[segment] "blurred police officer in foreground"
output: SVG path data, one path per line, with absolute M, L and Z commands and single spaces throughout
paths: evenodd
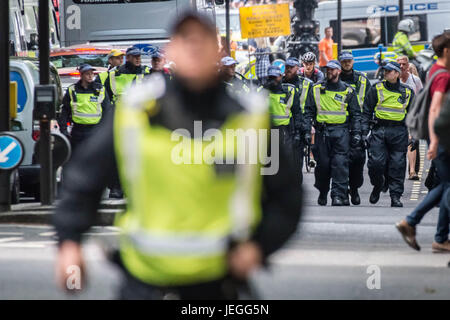
M 296 121 L 298 121 L 297 129 L 294 136 L 294 148 L 295 162 L 300 164 L 300 170 L 302 170 L 304 153 L 304 144 L 311 145 L 311 132 L 306 132 L 307 128 L 304 119 L 304 114 L 305 106 L 308 95 L 312 93 L 312 81 L 298 75 L 300 67 L 300 61 L 294 57 L 289 57 L 285 63 L 285 72 L 283 80 L 283 84 L 289 84 L 295 86 L 296 93 L 299 98 L 299 104 L 300 108 L 299 113 L 295 113 L 296 117 Z
M 271 116 L 273 128 L 278 129 L 280 136 L 280 142 L 286 146 L 290 153 L 291 158 L 295 165 L 295 173 L 299 180 L 300 184 L 302 183 L 302 172 L 301 172 L 303 157 L 298 158 L 299 152 L 303 155 L 303 151 L 297 151 L 302 142 L 303 132 L 303 114 L 300 106 L 299 95 L 294 85 L 287 83 L 282 83 L 283 75 L 279 67 L 273 65 L 268 68 L 268 76 L 264 88 L 269 91 L 269 108 Z
M 134 83 L 140 83 L 144 77 L 144 75 L 150 73 L 150 68 L 146 66 L 141 66 L 141 52 L 139 48 L 135 47 L 129 47 L 126 52 L 126 63 L 123 65 L 110 72 L 105 82 L 106 92 L 110 98 L 111 102 L 116 103 L 118 99 L 129 86 Z
M 256 103 L 243 105 L 229 95 L 217 72 L 219 58 L 215 26 L 210 20 L 195 13 L 182 16 L 173 29 L 173 34 L 167 49 L 168 58 L 176 63 L 174 79 L 170 81 L 158 74 L 152 76 L 144 83 L 131 88 L 118 103 L 113 117 L 108 118 L 95 139 L 91 139 L 82 152 L 77 153 L 67 173 L 72 182 L 67 188 L 53 220 L 60 240 L 56 271 L 59 284 L 65 288 L 68 266 L 79 265 L 83 271 L 84 263 L 80 245 L 82 234 L 93 224 L 101 194 L 112 172 L 118 170 L 128 199 L 127 213 L 117 220 L 122 230 L 120 253 L 115 257 L 125 276 L 120 298 L 133 299 L 161 299 L 165 298 L 200 299 L 236 298 L 234 282 L 246 280 L 253 271 L 265 263 L 268 256 L 282 246 L 296 229 L 300 215 L 301 193 L 300 186 L 292 174 L 293 166 L 281 144 L 279 151 L 279 165 L 275 175 L 260 175 L 261 164 L 223 163 L 219 152 L 214 162 L 195 164 L 199 151 L 184 153 L 185 162 L 175 162 L 181 138 L 195 144 L 200 135 L 210 135 L 213 128 L 222 131 L 234 128 L 247 130 L 267 128 L 270 122 L 267 107 L 262 109 L 264 98 L 253 99 Z M 200 123 L 202 132 L 196 132 Z M 220 144 L 227 141 L 216 140 Z
M 77 149 L 78 145 L 92 135 L 94 131 L 110 108 L 109 100 L 105 93 L 104 87 L 99 83 L 94 81 L 94 75 L 95 68 L 88 64 L 81 64 L 78 69 L 80 73 L 80 80 L 74 84 L 69 86 L 63 99 L 63 103 L 61 112 L 58 121 L 59 126 L 62 133 L 69 137 L 73 149 Z M 70 134 L 67 129 L 68 125 L 74 123 Z
M 315 186 L 320 192 L 318 204 L 323 206 L 327 204 L 327 197 L 330 186 L 330 178 L 332 182 L 331 191 L 332 205 L 337 206 L 349 205 L 348 194 L 349 159 L 350 146 L 355 147 L 361 143 L 361 112 L 353 88 L 340 80 L 341 68 L 339 61 L 332 60 L 327 63 L 327 80 L 313 86 L 313 93 L 309 98 L 305 107 L 306 117 L 309 128 L 313 122 L 316 130 L 315 137 L 315 143 L 312 148 L 317 165 L 315 169 Z
M 229 56 L 221 58 L 220 67 L 220 75 L 225 84 L 231 88 L 231 90 L 237 93 L 248 93 L 250 90 L 244 77 L 236 72 L 235 69 L 237 64 L 236 60 Z
M 370 83 L 367 77 L 361 72 L 354 70 L 353 67 L 354 62 L 352 53 L 349 51 L 343 51 L 339 58 L 342 68 L 342 72 L 340 76 L 340 80 L 352 86 L 355 91 L 355 93 L 362 113 L 364 101 L 370 88 Z M 350 148 L 349 169 L 349 192 L 351 199 L 352 205 L 360 205 L 360 198 L 358 190 L 363 184 L 364 180 L 363 175 L 364 168 L 366 161 L 366 154 L 364 142 L 361 139 L 361 144 Z
M 399 79 L 401 70 L 400 66 L 397 62 L 393 61 L 387 64 L 383 67 L 385 72 L 385 80 L 372 86 L 365 101 L 364 106 L 362 126 L 363 139 L 367 139 L 367 136 L 371 128 L 371 133 L 367 142 L 369 146 L 368 153 L 368 165 L 370 181 L 374 187 L 369 199 L 370 203 L 374 204 L 378 202 L 386 177 L 390 194 L 392 207 L 402 207 L 403 205 L 400 199 L 403 193 L 406 167 L 406 156 L 408 145 L 408 132 L 405 122 L 405 118 L 415 93 L 407 86 L 401 83 Z M 371 126 L 372 118 L 374 123 Z M 387 174 L 385 178 L 385 171 Z
M 116 49 L 112 49 L 108 55 L 108 70 L 103 72 L 99 73 L 95 80 L 96 82 L 100 82 L 103 86 L 105 86 L 105 82 L 109 74 L 109 72 L 114 70 L 119 67 L 123 64 L 123 59 L 125 54 L 120 50 Z

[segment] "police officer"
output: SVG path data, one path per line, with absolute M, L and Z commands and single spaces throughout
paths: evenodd
M 235 71 L 237 61 L 229 56 L 227 56 L 221 59 L 220 68 L 220 75 L 226 85 L 233 91 L 237 93 L 248 93 L 250 90 L 244 77 Z
M 58 118 L 58 122 L 61 132 L 69 137 L 74 150 L 78 147 L 80 143 L 93 134 L 94 130 L 108 111 L 110 107 L 109 99 L 105 94 L 105 90 L 101 84 L 94 81 L 94 74 L 95 68 L 88 64 L 81 64 L 78 69 L 80 73 L 80 80 L 74 84 L 69 86 L 64 97 L 61 112 Z M 68 122 L 73 125 L 70 135 L 67 129 Z
M 356 96 L 352 87 L 346 84 L 339 79 L 341 72 L 341 64 L 337 60 L 332 60 L 327 63 L 327 80 L 313 86 L 313 93 L 308 100 L 305 107 L 306 119 L 309 129 L 313 122 L 316 130 L 315 137 L 315 143 L 312 148 L 313 154 L 317 164 L 315 171 L 315 186 L 320 192 L 318 204 L 323 206 L 327 204 L 327 197 L 330 186 L 330 178 L 332 182 L 331 191 L 332 205 L 337 206 L 349 205 L 348 194 L 349 156 L 350 146 L 355 147 L 361 144 L 361 113 Z
M 56 270 L 60 285 L 66 289 L 68 266 L 78 265 L 84 273 L 80 244 L 82 233 L 90 227 L 96 214 L 100 195 L 111 173 L 118 169 L 129 201 L 127 213 L 117 220 L 121 229 L 120 254 L 114 256 L 124 275 L 120 298 L 133 299 L 213 299 L 236 298 L 235 282 L 242 283 L 265 262 L 267 257 L 283 245 L 296 228 L 301 210 L 300 187 L 292 175 L 292 164 L 280 145 L 278 170 L 272 175 L 262 175 L 260 162 L 243 164 L 223 162 L 219 152 L 212 163 L 204 161 L 194 164 L 198 155 L 207 154 L 205 141 L 199 150 L 188 147 L 185 160 L 180 163 L 175 151 L 182 144 L 190 145 L 213 131 L 217 134 L 232 128 L 251 129 L 268 128 L 270 119 L 263 98 L 255 97 L 245 107 L 232 97 L 218 77 L 217 64 L 220 60 L 214 22 L 196 13 L 191 13 L 180 18 L 173 29 L 174 33 L 167 48 L 167 54 L 177 65 L 173 80 L 169 81 L 159 74 L 152 75 L 146 82 L 133 88 L 119 101 L 113 118 L 109 117 L 95 139 L 91 139 L 85 149 L 77 154 L 68 171 L 69 178 L 74 178 L 58 206 L 54 221 L 60 242 Z M 219 149 L 229 138 L 223 133 L 224 140 L 217 141 Z M 198 133 L 196 127 L 200 120 L 203 126 Z M 232 156 L 232 148 L 227 148 L 227 155 Z
M 358 102 L 362 113 L 364 101 L 370 88 L 370 83 L 366 75 L 361 72 L 354 70 L 353 67 L 354 62 L 352 53 L 349 51 L 343 51 L 339 58 L 342 68 L 342 72 L 340 76 L 340 80 L 352 86 L 355 91 Z M 358 190 L 363 184 L 364 180 L 363 173 L 364 167 L 366 160 L 366 156 L 365 145 L 361 139 L 361 144 L 350 149 L 349 168 L 349 192 L 351 199 L 353 205 L 360 205 L 360 197 Z
M 162 51 L 158 49 L 152 54 L 150 74 L 152 74 L 156 72 L 159 72 L 170 79 L 171 77 L 170 70 L 167 68 L 165 68 L 166 60 L 165 55 Z
M 365 101 L 364 106 L 362 126 L 363 139 L 367 140 L 367 136 L 369 132 L 372 118 L 376 124 L 374 124 L 367 142 L 369 146 L 368 153 L 369 158 L 368 163 L 369 175 L 373 188 L 372 192 L 369 199 L 370 203 L 374 204 L 378 202 L 384 183 L 386 171 L 392 207 L 402 207 L 403 205 L 400 199 L 403 193 L 406 167 L 406 156 L 408 145 L 408 132 L 405 122 L 405 118 L 415 93 L 407 86 L 399 82 L 399 78 L 401 71 L 400 66 L 397 62 L 393 61 L 387 64 L 383 67 L 385 72 L 385 80 L 372 86 Z
M 303 55 L 301 59 L 302 59 L 303 67 L 299 70 L 299 75 L 310 80 L 314 83 L 317 83 L 322 81 L 326 78 L 325 77 L 322 71 L 317 68 L 316 67 L 316 55 L 312 52 L 308 52 Z
M 104 85 L 105 87 L 105 82 L 109 74 L 109 72 L 115 70 L 115 69 L 123 64 L 123 59 L 125 54 L 120 50 L 116 49 L 112 49 L 108 55 L 108 70 L 103 72 L 99 73 L 96 78 L 95 81 L 101 83 L 103 87 Z
M 111 102 L 116 103 L 118 98 L 123 94 L 127 87 L 134 83 L 140 83 L 144 77 L 144 75 L 150 73 L 150 68 L 146 66 L 141 66 L 141 52 L 139 48 L 133 47 L 129 47 L 126 52 L 126 63 L 118 68 L 110 72 L 107 79 L 105 83 L 106 92 L 110 98 Z
M 301 171 L 303 163 L 303 150 L 298 150 L 302 146 L 303 130 L 303 116 L 299 98 L 299 93 L 294 85 L 287 83 L 282 83 L 283 77 L 281 70 L 278 66 L 273 65 L 268 68 L 268 76 L 264 88 L 269 91 L 269 110 L 272 121 L 272 128 L 279 130 L 280 138 L 280 142 L 286 146 L 290 153 L 291 158 L 295 165 L 295 172 L 301 184 L 302 182 L 302 173 Z
M 295 129 L 294 138 L 294 150 L 295 162 L 300 165 L 300 170 L 302 170 L 304 153 L 304 144 L 311 145 L 311 132 L 307 132 L 307 127 L 304 118 L 305 105 L 308 95 L 312 93 L 312 83 L 310 80 L 298 75 L 300 67 L 300 63 L 298 59 L 294 57 L 289 57 L 285 63 L 285 74 L 283 80 L 283 84 L 289 84 L 295 86 L 296 92 L 299 97 L 299 104 L 300 108 L 299 112 L 293 113 L 297 116 L 293 119 L 300 123 L 296 127 L 301 129 Z
M 408 37 L 408 34 L 413 33 L 415 29 L 413 20 L 408 18 L 401 20 L 398 24 L 398 30 L 394 37 L 392 45 L 395 52 L 398 56 L 406 55 L 409 59 L 413 59 L 416 57 L 416 53 L 414 52 Z

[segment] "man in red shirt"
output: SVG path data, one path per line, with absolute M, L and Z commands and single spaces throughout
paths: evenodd
M 440 180 L 440 184 L 431 190 L 423 200 L 410 215 L 396 225 L 399 231 L 408 245 L 417 250 L 421 250 L 415 239 L 416 230 L 415 226 L 419 224 L 424 215 L 438 204 L 439 204 L 444 193 L 447 189 L 450 182 L 450 157 L 439 144 L 439 140 L 434 131 L 434 123 L 439 114 L 445 95 L 450 89 L 450 32 L 446 32 L 433 39 L 432 46 L 438 58 L 436 63 L 429 72 L 429 79 L 439 70 L 446 70 L 436 76 L 430 88 L 431 101 L 428 119 L 430 141 L 427 155 L 428 159 L 432 160 L 437 170 L 437 175 Z M 448 239 L 449 229 L 449 215 L 442 207 L 439 213 L 437 229 L 432 247 L 433 252 L 445 252 L 450 253 L 450 243 Z

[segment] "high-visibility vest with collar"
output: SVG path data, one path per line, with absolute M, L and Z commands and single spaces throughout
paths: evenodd
M 99 73 L 99 77 L 102 85 L 105 86 L 105 83 L 108 77 L 109 73 L 110 72 L 114 71 L 118 68 L 116 67 L 114 67 L 106 71 Z
M 307 96 L 312 84 L 312 82 L 308 80 L 306 78 L 301 81 L 301 86 L 297 87 L 296 88 L 297 93 L 300 89 L 300 87 L 302 91 L 301 92 L 299 100 L 300 100 L 300 105 L 302 112 L 303 113 L 304 113 Z
M 143 73 L 137 74 L 120 73 L 118 69 L 113 71 L 109 71 L 110 87 L 113 94 L 113 100 L 116 101 L 118 97 L 120 97 L 130 85 L 134 83 L 138 84 L 141 83 L 143 79 L 145 74 L 149 74 L 151 69 L 147 67 L 143 67 Z
M 352 83 L 350 84 L 357 94 L 357 100 L 359 105 L 361 109 L 361 111 L 363 111 L 363 107 L 367 85 L 367 78 L 362 74 L 358 72 L 356 74 L 358 78 L 357 83 Z
M 161 286 L 185 285 L 219 279 L 227 274 L 227 253 L 230 239 L 249 237 L 261 219 L 261 205 L 262 177 L 260 173 L 261 163 L 249 164 L 209 164 L 204 161 L 197 165 L 195 160 L 213 152 L 207 148 L 212 144 L 188 137 L 187 130 L 174 131 L 152 123 L 149 114 L 153 114 L 159 109 L 156 94 L 151 90 L 159 84 L 147 83 L 145 88 L 133 87 L 129 95 L 119 101 L 115 114 L 114 133 L 115 147 L 121 181 L 128 199 L 127 212 L 115 222 L 121 229 L 120 254 L 124 265 L 131 274 L 145 283 Z M 227 119 L 217 132 L 221 132 L 224 139 L 213 139 L 218 146 L 215 150 L 225 150 L 216 154 L 217 159 L 225 159 L 228 155 L 235 160 L 233 142 L 237 137 L 225 134 L 226 129 L 263 129 L 269 131 L 269 117 L 267 111 L 259 113 L 238 113 Z M 180 156 L 180 145 L 186 148 L 182 154 L 184 161 L 180 162 L 176 156 Z M 134 90 L 149 93 L 144 99 L 141 94 L 132 94 Z
M 395 36 L 392 43 L 394 52 L 398 55 L 406 55 L 410 58 L 414 56 L 414 51 L 409 40 L 408 36 L 404 32 L 398 31 L 395 35 Z
M 407 111 L 406 109 L 408 105 L 411 98 L 411 90 L 408 88 L 404 88 L 404 94 L 398 92 L 394 92 L 387 89 L 384 85 L 385 81 L 376 84 L 377 96 L 377 103 L 375 107 L 375 114 L 376 118 L 384 120 L 401 121 L 405 118 Z
M 349 86 L 343 91 L 334 91 L 326 90 L 323 84 L 318 84 L 313 86 L 314 95 L 314 99 L 316 106 L 317 111 L 316 114 L 316 121 L 320 123 L 335 124 L 342 124 L 347 121 L 348 111 L 348 95 L 353 92 L 353 88 Z
M 272 123 L 276 126 L 289 125 L 290 121 L 292 117 L 292 111 L 291 109 L 293 105 L 296 92 L 296 89 L 294 85 L 282 83 L 283 93 L 269 93 L 269 111 L 272 117 Z
M 105 95 L 105 91 L 103 86 L 97 93 L 78 93 L 75 89 L 75 85 L 71 85 L 68 89 L 69 90 L 70 104 L 72 112 L 72 120 L 74 123 L 81 124 L 91 125 L 99 123 L 101 119 L 102 115 L 102 103 L 104 99 Z

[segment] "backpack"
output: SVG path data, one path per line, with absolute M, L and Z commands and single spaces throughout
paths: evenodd
M 444 150 L 450 151 L 450 136 L 449 132 L 450 124 L 450 94 L 447 95 L 441 107 L 441 110 L 439 115 L 435 122 L 434 127 L 436 134 L 439 139 L 439 143 L 446 149 Z
M 428 117 L 429 109 L 431 102 L 430 87 L 437 75 L 448 71 L 440 68 L 440 70 L 436 71 L 427 83 L 425 87 L 421 92 L 416 95 L 410 110 L 408 112 L 406 118 L 406 125 L 408 126 L 411 137 L 416 140 L 423 139 L 427 140 L 429 138 L 428 123 Z

